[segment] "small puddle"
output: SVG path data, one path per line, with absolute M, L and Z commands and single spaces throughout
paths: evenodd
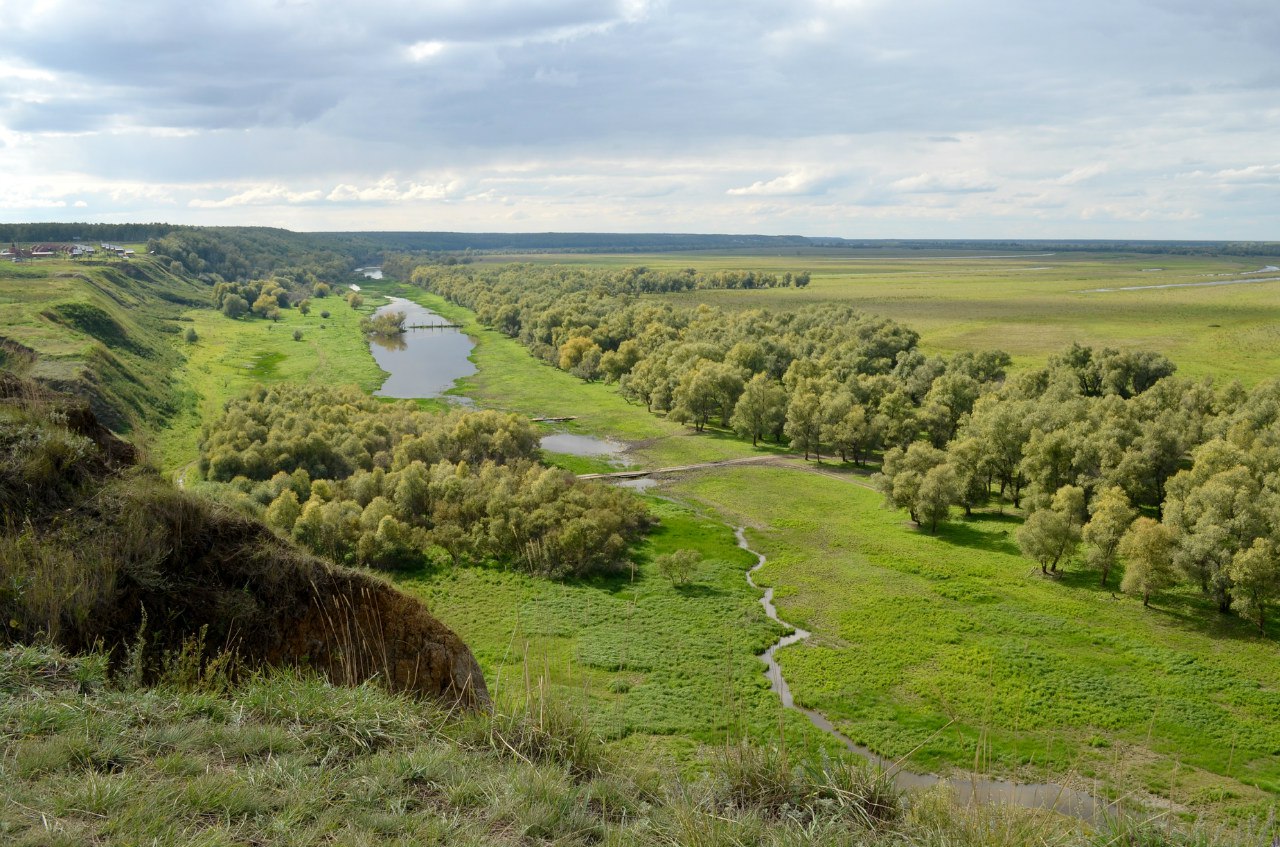
M 540 441 L 540 446 L 545 451 L 587 458 L 610 458 L 620 456 L 626 449 L 626 445 L 606 439 L 596 437 L 560 432 L 544 435 Z
M 1048 810 L 1096 824 L 1104 812 L 1116 814 L 1116 807 L 1087 793 L 1052 783 L 1026 784 L 974 775 L 951 777 L 917 773 L 900 769 L 897 764 L 856 743 L 839 731 L 829 719 L 820 712 L 797 705 L 776 659 L 776 651 L 812 637 L 810 633 L 780 618 L 773 602 L 774 588 L 764 588 L 760 601 L 767 617 L 793 630 L 791 634 L 782 637 L 759 656 L 765 665 L 771 690 L 778 695 L 784 707 L 804 714 L 815 727 L 840 741 L 846 748 L 892 776 L 896 787 L 903 790 L 926 789 L 945 784 L 959 803 L 1007 803 L 1028 808 Z M 752 576 L 766 564 L 766 557 L 748 546 L 743 527 L 736 527 L 737 546 L 757 557 L 757 563 L 746 572 L 746 580 L 753 589 L 761 590 Z
M 474 346 L 473 340 L 455 327 L 436 328 L 449 322 L 427 308 L 404 298 L 391 297 L 389 304 L 379 308 L 376 315 L 400 311 L 406 315 L 405 325 L 411 328 L 400 334 L 389 336 L 370 336 L 370 349 L 379 366 L 389 375 L 375 395 L 396 398 L 439 398 L 462 405 L 474 405 L 470 399 L 446 394 L 458 380 L 476 373 L 476 367 L 468 358 Z
M 618 487 L 630 489 L 639 493 L 643 493 L 659 485 L 659 481 L 652 477 L 635 477 L 637 478 L 619 479 L 612 481 L 612 484 Z

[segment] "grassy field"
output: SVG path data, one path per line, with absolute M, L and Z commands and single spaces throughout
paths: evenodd
M 152 458 L 168 474 L 190 466 L 198 456 L 198 442 L 202 423 L 217 416 L 226 400 L 239 396 L 255 385 L 285 382 L 317 382 L 334 385 L 355 384 L 372 393 L 387 376 L 376 364 L 359 329 L 359 320 L 375 308 L 372 298 L 360 311 L 353 310 L 338 296 L 315 300 L 310 315 L 303 315 L 296 309 L 283 310 L 278 323 L 257 319 L 232 320 L 211 309 L 193 309 L 184 316 L 197 331 L 198 342 L 190 344 L 177 340 L 187 358 L 176 377 L 186 390 L 186 404 L 177 417 L 162 431 L 155 434 L 150 444 Z M 294 341 L 294 330 L 302 330 L 302 340 Z M 331 312 L 328 319 L 321 317 L 322 310 Z M 193 479 L 197 471 L 192 466 L 188 473 Z
M 579 715 L 560 701 L 539 701 L 530 708 L 469 715 L 386 693 L 372 684 L 348 689 L 287 671 L 253 676 L 238 684 L 198 683 L 179 665 L 154 687 L 107 679 L 105 656 L 66 657 L 46 647 L 18 648 L 0 651 L 0 840 L 15 847 L 88 844 L 281 845 L 317 844 L 468 847 L 730 845 L 856 847 L 899 847 L 903 844 L 1076 847 L 1165 843 L 1156 827 L 1120 823 L 1091 834 L 1070 822 L 993 807 L 956 807 L 936 794 L 901 806 L 874 775 L 833 764 L 735 746 L 705 750 L 699 768 L 683 779 L 662 756 L 603 745 Z M 1234 842 L 1221 833 L 1176 845 L 1222 847 Z
M 1071 568 L 1061 581 L 1043 579 L 1012 541 L 1016 518 L 991 514 L 949 524 L 934 538 L 909 526 L 902 511 L 883 509 L 880 495 L 844 480 L 786 469 L 748 466 L 698 474 L 673 485 L 674 493 L 711 506 L 728 519 L 751 526 L 753 545 L 771 558 L 756 581 L 774 586 L 781 615 L 816 634 L 811 640 L 781 652 L 779 659 L 798 702 L 826 713 L 851 737 L 892 758 L 907 756 L 921 770 L 981 768 L 1035 782 L 1068 774 L 1087 781 L 1097 779 L 1114 791 L 1150 792 L 1193 810 L 1264 816 L 1280 787 L 1280 673 L 1275 640 L 1258 638 L 1245 621 L 1217 616 L 1199 596 L 1188 593 L 1159 598 L 1153 609 L 1097 585 L 1096 573 Z
M 748 291 L 697 291 L 675 297 L 677 301 L 704 302 L 729 308 L 784 308 L 837 301 L 898 320 L 920 333 L 924 350 L 944 354 L 997 347 L 1010 353 L 1019 367 L 1039 366 L 1048 355 L 1072 343 L 1156 350 L 1174 359 L 1183 375 L 1238 379 L 1247 385 L 1280 373 L 1280 280 L 1247 284 L 1099 292 L 1091 289 L 1209 282 L 1223 279 L 1280 277 L 1280 272 L 1253 273 L 1280 260 L 1255 258 L 1071 253 L 1013 255 L 1009 258 L 981 258 L 982 253 L 957 258 L 924 254 L 875 255 L 872 251 L 803 251 L 798 255 L 720 255 L 703 253 L 611 256 L 547 255 L 520 257 L 527 260 L 623 267 L 639 265 L 661 268 L 811 270 L 813 280 L 807 288 Z
M 432 611 L 471 646 L 498 696 L 524 697 L 528 672 L 544 677 L 555 699 L 586 703 L 598 729 L 614 739 L 633 734 L 671 736 L 676 749 L 692 740 L 715 743 L 747 733 L 759 736 L 776 735 L 780 727 L 776 698 L 770 693 L 757 656 L 783 632 L 766 618 L 743 573 L 755 560 L 737 547 L 730 527 L 676 504 L 652 499 L 651 510 L 662 521 L 636 553 L 635 572 L 587 582 L 559 583 L 498 569 L 468 568 L 408 576 L 399 586 L 426 599 Z M 703 558 L 689 585 L 674 586 L 651 566 L 654 556 L 678 549 L 695 549 Z M 806 721 L 792 713 L 784 725 L 793 742 L 817 740 Z

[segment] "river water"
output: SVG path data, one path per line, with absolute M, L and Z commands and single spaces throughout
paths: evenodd
M 556 432 L 542 436 L 540 443 L 541 448 L 550 452 L 566 454 L 581 457 L 613 459 L 619 457 L 626 449 L 626 445 L 606 439 L 564 432 Z
M 468 359 L 475 343 L 465 334 L 455 327 L 429 328 L 448 324 L 447 320 L 425 307 L 404 298 L 392 297 L 389 304 L 379 308 L 375 313 L 403 312 L 406 316 L 405 325 L 409 328 L 403 334 L 392 336 L 370 336 L 370 349 L 378 365 L 390 375 L 375 393 L 380 396 L 399 398 L 441 398 L 463 405 L 473 405 L 469 399 L 445 394 L 458 380 L 476 373 L 476 366 Z
M 784 707 L 803 713 L 815 727 L 840 741 L 846 748 L 892 776 L 898 789 L 926 789 L 946 784 L 958 803 L 1001 803 L 1053 811 L 1097 824 L 1106 812 L 1115 814 L 1115 807 L 1085 792 L 1050 783 L 1029 784 L 989 778 L 977 775 L 946 777 L 903 770 L 895 763 L 856 743 L 839 731 L 829 719 L 820 712 L 797 705 L 776 658 L 776 651 L 812 637 L 810 633 L 780 618 L 773 602 L 774 588 L 764 588 L 760 602 L 767 617 L 793 630 L 791 634 L 782 637 L 760 655 L 772 691 L 778 695 Z M 765 556 L 749 546 L 742 526 L 735 529 L 738 546 L 756 557 L 758 561 L 745 575 L 752 588 L 759 590 L 753 576 L 767 561 Z

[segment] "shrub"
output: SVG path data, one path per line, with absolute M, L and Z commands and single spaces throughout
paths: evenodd
M 670 580 L 673 586 L 678 586 L 688 584 L 696 567 L 701 560 L 701 556 L 695 551 L 687 549 L 680 549 L 668 554 L 659 555 L 655 560 L 655 564 L 658 570 L 662 575 Z

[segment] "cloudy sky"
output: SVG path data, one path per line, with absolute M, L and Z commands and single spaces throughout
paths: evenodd
M 550 230 L 785 233 L 855 237 L 1042 237 L 1280 239 L 1280 5 L 1274 0 L 565 0 L 108 0 L 0 0 L 0 221 L 69 220 L 261 224 L 303 229 Z

